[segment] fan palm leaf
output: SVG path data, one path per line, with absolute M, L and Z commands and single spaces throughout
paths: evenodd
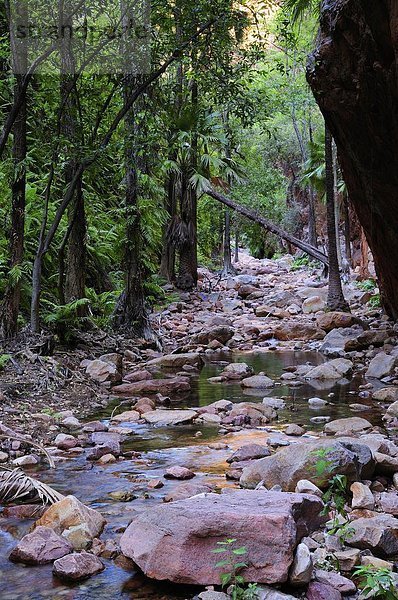
M 52 504 L 63 499 L 64 496 L 49 486 L 27 475 L 19 468 L 12 469 L 2 468 L 0 472 L 0 502 L 7 503 L 40 499 L 43 504 Z

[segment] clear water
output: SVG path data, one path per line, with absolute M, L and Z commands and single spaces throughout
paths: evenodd
M 178 486 L 179 482 L 165 481 L 164 488 L 147 493 L 147 483 L 152 478 L 162 478 L 165 468 L 177 464 L 187 466 L 197 473 L 194 483 L 209 483 L 221 487 L 235 484 L 225 481 L 226 458 L 231 454 L 231 449 L 252 441 L 265 442 L 266 431 L 244 431 L 224 437 L 218 436 L 218 427 L 184 426 L 162 428 L 134 425 L 123 448 L 141 453 L 140 457 L 105 466 L 92 465 L 83 456 L 58 462 L 56 470 L 36 469 L 35 474 L 43 481 L 52 485 L 65 494 L 74 494 L 84 503 L 100 510 L 108 522 L 103 538 L 117 538 L 138 512 L 161 502 L 163 497 Z M 139 599 L 169 600 L 194 597 L 195 590 L 163 585 L 148 581 L 141 574 L 108 561 L 104 572 L 83 583 L 68 588 L 52 576 L 51 566 L 26 567 L 8 562 L 8 554 L 18 539 L 29 530 L 31 522 L 0 518 L 0 600 L 96 600 L 132 598 Z M 352 415 L 349 404 L 354 403 L 368 404 L 370 410 L 359 414 L 375 424 L 381 424 L 379 409 L 370 401 L 359 397 L 359 387 L 363 381 L 357 377 L 351 381 L 316 390 L 308 384 L 297 387 L 278 385 L 266 394 L 275 397 L 285 397 L 287 408 L 279 412 L 279 419 L 266 430 L 277 430 L 288 422 L 309 426 L 309 431 L 318 432 L 323 426 L 311 423 L 310 419 L 317 415 L 328 416 L 334 419 Z M 217 356 L 219 363 L 207 362 L 198 378 L 194 379 L 191 393 L 179 399 L 173 406 L 184 407 L 203 406 L 224 398 L 234 402 L 251 401 L 263 401 L 264 391 L 247 393 L 243 391 L 239 383 L 223 384 L 211 384 L 206 380 L 217 375 L 223 370 L 223 361 L 237 361 L 249 363 L 257 373 L 263 371 L 272 378 L 279 378 L 285 367 L 309 363 L 315 365 L 324 361 L 320 354 L 305 352 L 270 352 L 255 354 Z M 129 503 L 116 502 L 110 498 L 109 493 L 118 490 L 132 490 L 137 498 Z M 319 411 L 310 410 L 307 400 L 314 396 L 327 399 L 332 404 Z M 207 445 L 213 441 L 225 441 L 231 447 L 227 450 L 211 450 Z M 92 418 L 107 421 L 117 401 L 100 414 L 93 414 Z

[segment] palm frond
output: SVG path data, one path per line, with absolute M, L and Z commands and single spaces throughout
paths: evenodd
M 283 4 L 283 8 L 291 13 L 292 21 L 294 23 L 300 21 L 304 17 L 306 13 L 311 12 L 318 14 L 320 7 L 320 0 L 284 0 Z
M 17 468 L 11 470 L 3 467 L 0 472 L 0 502 L 5 503 L 20 501 L 40 499 L 43 504 L 53 504 L 63 499 L 64 496 L 49 486 L 25 474 L 21 469 Z

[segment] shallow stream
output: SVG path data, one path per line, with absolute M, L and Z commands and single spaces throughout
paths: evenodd
M 360 396 L 359 386 L 365 382 L 359 377 L 329 387 L 321 386 L 317 389 L 307 384 L 292 388 L 286 384 L 277 385 L 265 395 L 286 399 L 286 409 L 279 411 L 279 420 L 264 428 L 255 430 L 244 430 L 224 436 L 218 435 L 218 427 L 197 425 L 160 428 L 130 424 L 131 433 L 124 444 L 124 449 L 140 453 L 139 457 L 104 466 L 88 463 L 84 454 L 72 459 L 68 457 L 58 462 L 56 470 L 36 469 L 31 474 L 50 484 L 63 493 L 76 495 L 82 502 L 101 511 L 108 522 L 103 538 L 118 537 L 137 512 L 161 502 L 163 497 L 182 483 L 167 481 L 162 489 L 148 491 L 147 483 L 152 479 L 161 479 L 166 468 L 178 464 L 190 468 L 197 473 L 193 483 L 210 483 L 220 487 L 237 485 L 225 480 L 226 460 L 232 451 L 248 442 L 265 443 L 268 436 L 277 434 L 284 424 L 295 423 L 306 426 L 309 435 L 318 433 L 323 426 L 311 422 L 311 418 L 321 415 L 336 419 L 357 414 L 377 425 L 381 424 L 380 410 L 372 401 Z M 29 530 L 32 522 L 0 518 L 0 600 L 97 600 L 138 599 L 169 600 L 192 597 L 196 591 L 152 583 L 119 562 L 107 561 L 105 572 L 73 587 L 67 587 L 52 576 L 51 565 L 42 567 L 26 567 L 8 562 L 9 551 L 16 545 L 16 540 Z M 317 366 L 325 360 L 318 353 L 294 351 L 236 355 L 217 356 L 217 362 L 208 362 L 193 383 L 191 392 L 172 406 L 181 408 L 203 406 L 224 398 L 235 402 L 262 401 L 264 390 L 243 392 L 239 382 L 231 384 L 211 384 L 206 380 L 221 373 L 225 361 L 245 362 L 253 367 L 256 373 L 262 371 L 277 381 L 286 367 L 309 363 Z M 113 501 L 108 493 L 120 490 L 133 492 L 137 499 L 127 503 Z M 308 399 L 315 396 L 329 400 L 331 405 L 316 411 L 309 408 Z M 93 414 L 89 420 L 100 419 L 106 422 L 119 401 L 114 402 L 101 414 Z M 353 413 L 349 406 L 352 402 L 369 405 L 369 411 Z M 227 449 L 216 450 L 209 448 L 208 444 L 215 441 L 229 444 Z

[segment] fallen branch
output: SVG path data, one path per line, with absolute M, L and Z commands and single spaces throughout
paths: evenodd
M 274 234 L 281 239 L 286 241 L 298 248 L 314 259 L 328 266 L 328 257 L 317 249 L 297 238 L 265 218 L 261 216 L 255 211 L 238 204 L 234 201 L 211 188 L 207 188 L 205 192 L 206 194 L 244 216 L 250 220 L 260 225 L 268 231 Z

